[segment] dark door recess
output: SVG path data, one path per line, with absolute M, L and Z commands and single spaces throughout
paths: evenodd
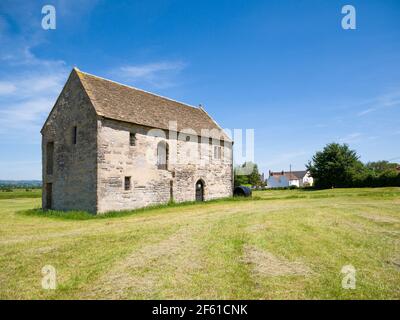
M 51 208 L 52 210 L 52 183 L 47 183 L 46 186 L 46 209 L 50 210 Z
M 198 180 L 196 184 L 196 201 L 204 201 L 204 184 L 202 180 Z

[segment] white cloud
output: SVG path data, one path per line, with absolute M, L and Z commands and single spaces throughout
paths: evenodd
M 61 90 L 69 71 L 63 62 L 39 59 L 29 53 L 31 66 L 27 69 L 8 64 L 8 67 L 11 72 L 6 72 L 6 79 L 0 79 L 0 135 L 6 134 L 7 136 L 20 137 L 29 134 L 34 134 L 37 139 L 31 139 L 37 141 L 40 137 L 39 130 L 48 113 L 51 109 L 57 97 Z M 9 135 L 9 132 L 18 129 L 13 135 Z
M 129 66 L 121 67 L 120 69 L 125 76 L 134 79 L 136 78 L 141 79 L 141 78 L 148 79 L 156 77 L 159 73 L 167 71 L 181 71 L 184 66 L 184 64 L 180 62 L 159 62 L 157 63 L 153 63 L 141 65 Z
M 115 75 L 121 78 L 126 81 L 130 81 L 134 83 L 140 83 L 149 84 L 152 86 L 159 88 L 171 87 L 177 85 L 175 80 L 178 75 L 186 66 L 186 64 L 180 61 L 160 61 L 162 62 L 157 62 L 138 65 L 128 65 L 120 67 L 112 72 Z
M 10 43 L 4 42 L 3 46 L 7 48 L 2 52 L 0 56 L 0 60 L 4 63 L 9 67 L 31 67 L 35 68 L 39 67 L 48 68 L 57 68 L 65 66 L 65 62 L 61 60 L 49 60 L 37 58 L 31 51 L 32 46 L 36 45 L 36 43 L 30 44 L 28 45 L 24 39 L 22 40 L 16 39 L 11 43 L 15 45 L 13 48 Z
M 343 137 L 338 139 L 340 142 L 345 143 L 351 143 L 358 142 L 362 136 L 362 134 L 358 132 L 356 132 L 347 135 Z
M 3 95 L 8 95 L 16 91 L 17 88 L 15 84 L 13 83 L 2 81 L 4 82 L 0 82 L 0 96 Z
M 367 107 L 363 110 L 362 110 L 356 115 L 360 117 L 386 108 L 388 108 L 398 106 L 400 105 L 400 91 L 396 90 L 391 92 L 377 97 L 369 100 L 369 101 L 363 104 Z
M 22 94 L 25 96 L 32 96 L 36 97 L 38 94 L 40 97 L 47 96 L 53 96 L 58 93 L 59 93 L 65 80 L 68 70 L 63 68 L 62 69 L 54 70 L 54 72 L 49 70 L 46 74 L 34 74 L 21 81 L 19 86 L 21 95 Z
M 0 111 L 0 133 L 5 133 L 11 130 L 16 129 L 27 131 L 36 131 L 38 133 L 43 121 L 45 117 L 51 109 L 53 103 L 54 103 L 53 99 L 47 98 L 37 98 L 34 100 L 23 100 L 22 102 L 13 104 L 6 109 Z
M 370 108 L 366 109 L 362 111 L 357 114 L 359 116 L 363 116 L 376 110 L 376 108 Z
M 65 78 L 65 72 L 58 69 L 57 74 L 49 71 L 44 74 L 39 74 L 35 72 L 31 72 L 27 74 L 25 72 L 17 74 L 5 81 L 0 82 L 0 97 L 7 95 L 7 98 L 12 100 L 14 98 L 19 100 L 29 98 L 34 98 L 38 95 L 41 97 L 56 94 L 54 93 L 59 93 Z
M 40 24 L 41 17 L 40 12 L 41 7 L 32 1 L 0 1 L 0 11 L 2 15 L 0 19 L 0 148 L 8 161 L 0 163 L 0 178 L 18 179 L 40 178 L 41 166 L 40 144 L 41 136 L 39 131 L 56 100 L 68 75 L 70 68 L 64 61 L 55 59 L 42 59 L 33 53 L 32 49 L 46 44 L 51 33 L 43 31 Z M 96 5 L 97 0 L 82 0 L 77 7 L 75 1 L 63 0 L 54 0 L 54 4 L 57 11 L 57 18 L 62 18 L 65 29 L 69 31 L 80 28 L 86 21 L 83 17 L 90 14 L 91 9 Z M 23 163 L 26 161 L 31 160 L 31 163 Z M 20 153 L 22 148 L 25 153 Z

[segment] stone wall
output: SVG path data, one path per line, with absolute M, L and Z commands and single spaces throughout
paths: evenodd
M 72 72 L 51 113 L 42 131 L 42 169 L 43 187 L 42 206 L 46 209 L 46 183 L 52 183 L 52 208 L 58 210 L 85 210 L 93 213 L 97 211 L 97 200 L 96 196 L 97 182 L 97 116 L 78 78 L 76 72 Z M 47 174 L 46 170 L 47 162 L 47 143 L 54 141 L 53 174 Z M 73 142 L 73 126 L 77 127 L 76 145 Z
M 52 210 L 83 210 L 95 213 L 138 208 L 155 204 L 166 203 L 172 200 L 179 202 L 195 200 L 195 185 L 200 178 L 204 183 L 204 200 L 232 196 L 232 145 L 228 141 L 223 148 L 223 158 L 215 159 L 213 145 L 220 146 L 220 140 L 200 139 L 194 132 L 179 135 L 174 132 L 170 133 L 138 125 L 102 118 L 97 115 L 75 71 L 73 70 L 42 130 L 42 168 L 43 186 L 42 207 L 47 208 L 47 197 L 46 184 L 52 184 Z M 167 168 L 159 168 L 157 164 L 157 145 L 163 141 L 169 144 L 169 159 Z M 54 142 L 52 173 L 48 172 L 47 153 L 48 142 Z M 130 190 L 125 190 L 124 177 L 130 177 Z M 135 133 L 135 145 L 130 146 L 130 133 Z M 75 145 L 73 139 L 75 126 L 77 128 Z M 196 155 L 202 150 L 200 159 Z
M 98 170 L 97 174 L 98 186 L 98 212 L 139 208 L 153 204 L 166 203 L 171 200 L 171 195 L 176 202 L 195 201 L 195 184 L 201 178 L 205 183 L 204 200 L 232 196 L 232 147 L 230 143 L 225 146 L 224 151 L 225 156 L 221 160 L 213 158 L 212 148 L 208 148 L 210 140 L 206 139 L 200 143 L 198 136 L 185 134 L 168 137 L 168 133 L 158 130 L 149 135 L 150 128 L 132 124 L 102 118 L 98 122 Z M 157 165 L 157 146 L 160 141 L 167 141 L 169 146 L 169 161 L 167 170 L 159 169 Z M 131 177 L 131 190 L 124 190 L 124 177 Z M 199 164 L 198 158 L 191 158 L 201 147 L 204 151 Z M 135 146 L 131 146 L 129 137 L 131 132 L 136 134 Z M 219 146 L 220 141 L 216 140 L 212 142 Z

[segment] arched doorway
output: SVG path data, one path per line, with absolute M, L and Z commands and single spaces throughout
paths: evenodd
M 196 182 L 195 191 L 196 189 L 196 201 L 204 201 L 204 183 L 201 179 Z

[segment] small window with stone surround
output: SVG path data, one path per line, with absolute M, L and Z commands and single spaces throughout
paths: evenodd
M 136 133 L 132 133 L 131 131 L 129 138 L 130 147 L 131 146 L 135 146 L 136 144 Z
M 77 143 L 77 126 L 74 126 L 72 132 L 72 142 L 75 146 Z
M 53 174 L 54 160 L 54 142 L 48 142 L 46 148 L 46 174 L 51 175 Z
M 131 189 L 131 178 L 130 176 L 126 176 L 124 180 L 124 190 L 127 191 Z
M 222 150 L 220 149 L 222 149 L 221 146 L 214 146 L 214 159 L 218 159 L 217 160 L 221 159 Z

